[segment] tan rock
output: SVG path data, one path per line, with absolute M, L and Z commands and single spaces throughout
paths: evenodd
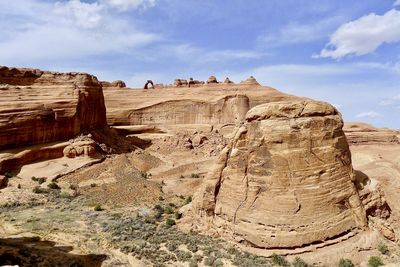
M 235 82 L 232 82 L 228 77 L 224 80 L 224 84 L 232 84 Z
M 195 195 L 192 208 L 192 214 L 204 228 L 211 227 L 209 232 L 214 231 L 226 238 L 237 240 L 258 248 L 295 248 L 329 240 L 333 241 L 340 236 L 357 229 L 366 227 L 367 223 L 366 214 L 361 202 L 356 188 L 352 181 L 353 173 L 349 148 L 342 130 L 343 123 L 340 115 L 336 109 L 327 103 L 307 100 L 268 103 L 254 107 L 246 114 L 246 121 L 237 131 L 232 141 L 222 153 L 214 169 L 208 175 L 200 191 Z
M 394 131 L 390 129 L 382 128 L 377 128 L 365 123 L 353 122 L 346 122 L 344 127 L 344 131 L 348 140 L 350 144 L 360 145 L 369 144 L 367 145 L 376 144 L 400 144 L 400 140 L 398 136 L 398 132 Z
M 22 146 L 39 144 L 69 139 L 84 131 L 89 131 L 93 129 L 101 129 L 107 127 L 105 107 L 102 88 L 96 77 L 82 73 L 60 73 L 35 70 L 0 67 L 0 83 L 7 84 L 7 88 L 1 91 L 0 114 L 0 149 L 13 148 Z
M 216 77 L 214 76 L 210 76 L 207 81 L 207 84 L 217 84 L 218 82 Z
M 257 81 L 253 76 L 250 76 L 249 78 L 244 81 L 241 81 L 241 84 L 254 85 L 260 85 Z
M 97 145 L 95 141 L 91 140 L 92 141 L 82 141 L 74 142 L 68 146 L 64 148 L 63 153 L 64 156 L 69 158 L 73 158 L 81 156 L 94 157 L 98 154 L 96 149 Z

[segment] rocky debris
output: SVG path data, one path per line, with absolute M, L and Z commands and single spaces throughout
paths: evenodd
M 224 80 L 224 84 L 232 84 L 235 82 L 231 81 L 228 77 Z
M 390 129 L 382 128 L 377 128 L 372 126 L 365 123 L 346 122 L 344 127 L 344 131 L 348 140 L 349 144 L 359 145 L 370 144 L 400 144 L 399 133 Z
M 361 229 L 367 226 L 366 214 L 352 179 L 353 175 L 350 151 L 342 129 L 343 124 L 341 116 L 336 109 L 327 103 L 308 100 L 269 103 L 257 106 L 247 113 L 245 123 L 238 129 L 234 138 L 222 152 L 214 168 L 205 179 L 201 190 L 196 193 L 189 218 L 198 219 L 191 226 L 199 225 L 209 233 L 217 233 L 222 236 L 258 248 L 297 248 L 328 240 L 332 243 L 339 237 Z
M 193 142 L 192 140 L 193 145 L 197 147 L 201 145 L 206 141 L 209 139 L 204 135 L 202 134 L 198 134 L 193 137 Z
M 0 189 L 2 189 L 6 187 L 7 187 L 8 183 L 8 178 L 6 176 L 0 175 Z
M 253 76 L 250 76 L 249 78 L 244 81 L 241 81 L 240 84 L 253 85 L 260 85 L 257 81 Z
M 89 140 L 91 141 L 82 141 L 72 142 L 71 144 L 64 148 L 63 153 L 64 156 L 69 158 L 73 158 L 81 156 L 85 156 L 95 158 L 98 153 L 96 148 L 97 146 L 96 142 L 93 140 Z
M 218 84 L 217 78 L 214 76 L 210 76 L 207 80 L 207 84 Z
M 0 67 L 0 83 L 9 85 L 6 90 L 2 90 L 0 108 L 0 149 L 8 149 L 23 146 L 39 144 L 69 139 L 82 132 L 94 129 L 102 129 L 107 127 L 105 107 L 102 88 L 96 77 L 82 73 L 62 73 L 42 71 L 30 69 L 21 69 Z

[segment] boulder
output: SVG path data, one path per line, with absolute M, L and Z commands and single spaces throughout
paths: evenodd
M 201 189 L 195 194 L 189 218 L 194 218 L 193 228 L 198 226 L 208 232 L 217 232 L 220 236 L 258 248 L 298 248 L 328 240 L 333 243 L 338 237 L 356 232 L 367 226 L 367 218 L 355 184 L 350 151 L 342 128 L 343 124 L 341 116 L 335 108 L 327 103 L 308 100 L 295 100 L 270 103 L 257 106 L 247 112 L 244 124 L 236 130 L 236 134 L 229 145 L 223 150 L 214 168 L 206 177 Z

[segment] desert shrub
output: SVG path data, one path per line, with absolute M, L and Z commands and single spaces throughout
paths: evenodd
M 40 187 L 41 186 L 37 186 L 33 188 L 32 192 L 36 194 L 43 194 L 48 193 L 48 190 Z
M 380 243 L 377 248 L 379 252 L 383 254 L 383 255 L 387 255 L 389 254 L 389 250 L 388 246 L 384 243 Z
M 176 224 L 175 220 L 171 219 L 172 218 L 167 218 L 165 224 L 170 227 Z
M 19 185 L 18 183 L 17 188 L 20 189 L 22 188 L 20 183 Z
M 354 267 L 354 265 L 350 259 L 340 259 L 338 266 L 341 267 Z
M 94 207 L 94 211 L 102 211 L 103 209 L 100 204 L 96 204 Z
M 184 179 L 184 176 L 182 175 L 180 175 L 180 179 Z
M 213 266 L 214 261 L 216 260 L 215 257 L 211 256 L 207 257 L 204 259 L 204 265 L 207 266 Z
M 159 199 L 158 197 L 159 201 L 164 201 L 164 197 L 160 196 L 159 195 Z
M 196 243 L 192 242 L 191 241 L 188 245 L 187 243 L 187 249 L 192 252 L 194 253 L 198 251 L 198 247 Z
M 290 266 L 289 262 L 283 257 L 274 253 L 271 257 L 272 262 L 274 265 L 281 266 Z
M 221 259 L 219 258 L 217 258 L 214 262 L 212 266 L 215 267 L 220 267 L 224 266 L 224 265 Z
M 60 187 L 57 183 L 53 182 L 52 182 L 48 184 L 48 188 L 58 190 L 60 189 Z
M 39 182 L 37 183 L 42 184 L 48 179 L 45 177 L 40 177 L 38 178 L 34 176 L 30 178 L 33 180 L 31 181 Z
M 90 187 L 92 187 L 92 188 L 97 186 L 97 184 L 96 183 L 92 183 L 91 185 L 90 183 Z
M 142 171 L 141 176 L 142 178 L 147 179 L 148 177 L 147 173 L 143 172 Z
M 192 256 L 190 252 L 179 250 L 178 249 L 175 253 L 175 254 L 179 261 L 185 262 L 190 260 Z
M 199 178 L 200 176 L 200 175 L 196 173 L 192 173 L 191 176 L 191 178 Z
M 189 263 L 189 267 L 198 267 L 198 262 L 194 259 L 192 259 Z
M 16 176 L 16 174 L 12 172 L 7 172 L 3 175 L 8 178 L 12 178 Z
M 169 251 L 173 252 L 174 251 L 178 248 L 178 243 L 174 241 L 170 241 L 172 242 L 168 242 L 166 245 L 166 247 Z
M 172 214 L 174 212 L 174 208 L 172 206 L 168 205 L 165 209 L 166 210 L 164 210 L 166 214 Z
M 377 267 L 382 266 L 384 265 L 380 257 L 378 256 L 371 256 L 368 261 L 368 265 L 371 267 Z
M 309 267 L 310 265 L 308 264 L 303 260 L 299 257 L 296 257 L 292 264 L 293 264 L 293 267 Z
M 192 202 L 192 196 L 188 196 L 185 200 L 185 204 L 188 204 Z
M 174 215 L 175 219 L 178 220 L 182 218 L 182 213 L 181 213 L 178 211 L 176 211 Z

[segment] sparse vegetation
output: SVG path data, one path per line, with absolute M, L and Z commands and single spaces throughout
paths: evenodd
M 57 190 L 61 189 L 59 185 L 55 182 L 51 182 L 47 185 L 49 189 L 52 189 Z
M 350 259 L 340 259 L 338 266 L 341 267 L 354 267 L 354 265 Z
M 96 204 L 94 207 L 94 211 L 103 211 L 103 209 L 101 205 L 100 204 Z
M 34 176 L 30 178 L 33 180 L 31 181 L 34 181 L 38 183 L 39 184 L 44 184 L 42 183 L 46 182 L 47 178 L 45 177 L 40 177 L 38 178 Z
M 91 183 L 90 186 L 91 187 L 93 188 L 97 186 L 97 184 L 95 183 Z
M 383 266 L 384 264 L 383 262 L 379 256 L 371 256 L 368 261 L 368 265 L 371 267 L 376 267 Z
M 192 202 L 192 196 L 188 196 L 185 200 L 185 204 L 188 204 Z
M 307 264 L 304 260 L 299 257 L 296 257 L 292 264 L 293 264 L 293 267 L 309 267 L 312 265 Z
M 379 252 L 383 254 L 384 255 L 388 255 L 390 251 L 389 250 L 388 246 L 386 244 L 382 242 L 382 243 L 379 244 L 377 248 Z
M 182 175 L 180 175 L 180 179 L 184 179 L 185 177 Z
M 166 210 L 164 210 L 166 214 L 170 214 L 174 213 L 174 208 L 172 206 L 168 205 L 165 209 Z
M 48 193 L 48 190 L 39 186 L 37 186 L 33 188 L 32 192 L 36 194 L 44 194 Z
M 12 178 L 16 176 L 16 174 L 12 172 L 7 172 L 3 175 L 8 178 Z
M 177 220 L 181 219 L 182 215 L 179 211 L 176 211 L 174 215 L 175 219 Z
M 192 173 L 191 176 L 191 178 L 200 178 L 200 175 L 196 173 Z
M 19 189 L 21 189 L 21 184 L 18 184 L 17 187 Z
M 170 227 L 176 224 L 175 220 L 171 219 L 172 218 L 167 218 L 165 224 Z
M 274 253 L 271 257 L 272 263 L 277 266 L 288 266 L 286 267 L 290 266 L 289 262 L 283 257 L 279 255 L 275 254 Z

